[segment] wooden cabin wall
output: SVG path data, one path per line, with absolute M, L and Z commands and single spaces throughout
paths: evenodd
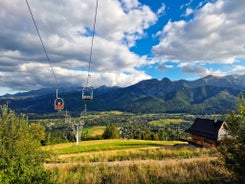
M 217 146 L 217 141 L 213 139 L 208 138 L 198 135 L 192 134 L 191 136 L 194 143 L 205 147 L 210 147 Z

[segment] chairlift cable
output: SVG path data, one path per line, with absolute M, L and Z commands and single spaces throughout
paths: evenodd
M 92 87 L 89 87 L 89 83 L 91 68 L 91 66 L 93 51 L 94 42 L 95 32 L 97 18 L 98 6 L 98 0 L 96 0 L 96 2 L 94 18 L 92 30 L 92 33 L 91 44 L 89 57 L 88 70 L 87 76 L 86 87 L 82 89 L 82 100 L 84 100 L 84 109 L 83 114 L 81 111 L 80 118 L 80 124 L 83 126 L 85 124 L 85 120 L 87 117 L 87 106 L 86 101 L 89 100 L 93 100 L 93 91 Z
M 90 74 L 91 70 L 91 66 L 93 51 L 94 42 L 95 32 L 97 18 L 98 6 L 98 0 L 96 0 L 96 2 L 94 18 L 92 29 L 92 33 L 91 44 L 89 56 L 88 69 L 88 73 L 87 78 L 86 85 L 87 86 L 83 87 L 82 92 L 82 100 L 87 101 L 93 100 L 93 89 L 90 85 L 89 87 L 89 81 L 91 76 Z
M 98 6 L 98 0 L 96 0 L 96 3 L 95 12 L 93 25 L 92 36 L 91 43 L 90 52 L 89 59 L 88 70 L 88 74 L 87 78 L 86 87 L 88 87 L 89 83 L 89 79 L 91 70 L 91 66 L 93 51 L 94 42 L 95 32 L 97 18 Z
M 56 76 L 52 65 L 49 57 L 47 53 L 47 50 L 42 39 L 41 35 L 36 22 L 30 6 L 28 2 L 28 0 L 25 0 L 29 11 L 34 25 L 40 41 L 44 52 L 50 67 L 52 73 L 56 84 L 57 90 L 58 88 L 58 81 Z
M 45 55 L 47 60 L 52 74 L 56 84 L 56 98 L 54 103 L 55 109 L 59 111 L 63 109 L 64 107 L 64 101 L 63 99 L 59 97 L 58 93 L 59 87 L 58 81 L 54 71 L 53 67 L 51 63 L 51 61 L 48 55 L 47 50 L 42 39 L 40 32 L 38 28 L 38 26 L 36 22 L 30 6 L 28 0 L 25 0 L 26 2 L 27 7 L 31 16 L 32 20 L 33 23 L 35 28 L 40 41 Z

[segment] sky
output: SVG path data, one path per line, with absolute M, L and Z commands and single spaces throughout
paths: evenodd
M 28 0 L 30 6 L 49 58 L 46 57 L 26 4 L 25 0 L 0 0 L 0 95 L 10 94 L 44 88 L 68 87 L 77 86 L 85 86 L 88 78 L 88 69 L 89 71 L 89 85 L 96 88 L 103 85 L 125 87 L 143 80 L 155 78 L 160 80 L 166 77 L 173 81 L 182 79 L 189 80 L 195 80 L 208 75 L 222 76 L 236 74 L 245 74 L 245 1 L 241 0 L 112 0 L 99 0 L 95 33 L 92 56 L 89 70 L 89 61 L 95 11 L 96 0 Z

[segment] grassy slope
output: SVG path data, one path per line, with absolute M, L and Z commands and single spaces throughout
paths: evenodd
M 161 126 L 171 124 L 176 124 L 177 125 L 183 122 L 185 120 L 181 119 L 163 119 L 165 120 L 161 120 L 151 121 L 149 123 L 150 125 L 159 126 Z
M 82 132 L 85 133 L 86 133 L 90 136 L 94 136 L 93 137 L 98 135 L 102 135 L 103 134 L 106 127 L 104 126 L 95 126 L 91 127 L 87 127 L 83 128 Z
M 50 150 L 50 149 L 54 151 L 54 153 L 61 154 L 71 154 L 85 152 L 99 151 L 112 150 L 116 150 L 134 148 L 139 148 L 157 146 L 159 147 L 169 145 L 183 144 L 187 144 L 187 143 L 179 141 L 158 141 L 138 140 L 131 140 L 120 139 L 116 140 L 99 140 L 87 141 L 79 142 L 81 143 L 77 146 L 73 143 L 67 143 L 54 145 L 48 146 L 43 147 L 43 149 Z
M 223 183 L 229 183 L 229 173 L 218 163 L 216 158 L 217 154 L 216 149 L 209 149 L 189 147 L 185 143 L 177 141 L 154 141 L 132 140 L 100 140 L 98 141 L 88 141 L 80 142 L 79 146 L 75 146 L 75 143 L 60 144 L 43 147 L 43 149 L 49 150 L 53 150 L 57 155 L 54 159 L 50 160 L 45 166 L 53 172 L 53 176 L 57 183 L 87 183 L 91 184 L 106 183 L 133 183 L 137 184 L 148 183 Z

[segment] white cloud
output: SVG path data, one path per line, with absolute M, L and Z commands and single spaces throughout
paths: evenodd
M 165 13 L 166 6 L 163 2 L 162 5 L 157 11 L 157 15 L 160 16 Z
M 187 8 L 185 14 L 185 16 L 188 16 L 192 14 L 193 12 L 194 11 L 190 8 Z
M 174 22 L 169 21 L 168 23 L 161 32 L 160 43 L 153 48 L 153 52 L 156 58 L 163 61 L 170 60 L 172 61 L 194 63 L 198 62 L 219 63 L 234 63 L 237 58 L 245 58 L 245 52 L 244 46 L 245 40 L 245 13 L 244 9 L 245 5 L 245 1 L 243 0 L 232 1 L 226 0 L 218 0 L 214 3 L 208 3 L 200 9 L 193 12 L 194 18 L 188 22 L 183 20 Z
M 157 68 L 157 70 L 165 72 L 163 71 L 165 71 L 170 68 L 173 68 L 173 65 L 158 65 Z
M 130 51 L 130 47 L 135 45 L 136 40 L 140 39 L 145 36 L 145 30 L 157 21 L 157 17 L 148 6 L 140 4 L 138 0 L 104 0 L 99 2 L 96 30 L 92 60 L 92 82 L 96 85 L 113 85 L 126 86 L 150 77 L 143 72 L 134 69 L 142 64 L 146 63 L 146 57 L 137 55 Z M 91 36 L 89 32 L 92 28 L 95 6 L 95 1 L 87 0 L 74 0 L 70 1 L 62 0 L 33 0 L 29 2 L 54 70 L 60 83 L 66 85 L 81 85 L 86 80 L 91 40 Z M 54 81 L 46 58 L 43 51 L 26 5 L 22 0 L 16 0 L 14 3 L 8 0 L 1 0 L 0 3 L 0 73 L 0 86 L 14 90 L 30 90 L 54 85 Z
M 185 73 L 190 73 L 198 75 L 199 77 L 203 77 L 208 75 L 223 76 L 225 75 L 225 73 L 219 70 L 209 69 L 202 66 L 194 65 L 182 65 L 182 71 Z
M 245 66 L 239 65 L 233 65 L 231 68 L 230 73 L 232 74 L 237 73 L 241 74 L 245 74 Z
M 136 8 L 140 5 L 139 4 L 138 0 L 120 0 L 119 2 L 121 3 L 123 8 L 125 12 L 127 12 L 134 8 Z

